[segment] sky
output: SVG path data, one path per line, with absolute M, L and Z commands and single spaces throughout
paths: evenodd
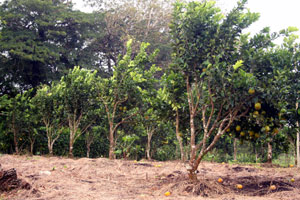
M 256 12 L 260 13 L 260 19 L 251 26 L 247 31 L 253 34 L 257 33 L 263 28 L 267 26 L 271 27 L 271 31 L 277 31 L 288 28 L 290 26 L 296 27 L 300 30 L 300 0 L 248 0 L 247 7 L 252 12 Z M 236 4 L 237 0 L 219 0 L 219 2 L 222 6 L 222 9 L 229 10 Z M 93 10 L 84 6 L 83 0 L 72 0 L 76 4 L 75 7 L 76 8 L 86 12 Z

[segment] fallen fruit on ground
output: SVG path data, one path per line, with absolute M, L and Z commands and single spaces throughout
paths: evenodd
M 244 187 L 240 184 L 237 184 L 236 187 L 238 189 L 242 189 Z
M 169 191 L 167 193 L 166 191 L 164 195 L 166 196 L 170 196 L 171 194 Z
M 270 188 L 270 190 L 276 190 L 276 186 L 275 185 L 271 185 Z
M 290 164 L 289 167 L 291 167 L 291 168 L 295 166 L 292 164 Z
M 293 178 L 291 178 L 291 182 L 295 182 L 295 179 Z
M 222 183 L 223 181 L 222 177 L 221 179 L 220 177 L 218 180 L 219 183 Z

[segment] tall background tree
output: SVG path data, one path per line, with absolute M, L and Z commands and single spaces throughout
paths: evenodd
M 15 92 L 12 90 L 23 90 L 35 87 L 42 83 L 48 83 L 52 80 L 58 80 L 63 75 L 67 73 L 69 69 L 75 66 L 80 65 L 90 68 L 95 68 L 99 58 L 95 58 L 91 52 L 90 46 L 94 38 L 101 37 L 104 23 L 102 14 L 97 13 L 89 14 L 72 10 L 72 5 L 68 1 L 36 0 L 6 0 L 0 5 L 1 33 L 0 43 L 1 61 L 1 80 L 5 80 L 1 84 L 1 94 Z

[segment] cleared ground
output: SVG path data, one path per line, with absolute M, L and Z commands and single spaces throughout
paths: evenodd
M 7 170 L 14 167 L 17 171 L 18 177 L 31 184 L 32 188 L 29 190 L 14 190 L 8 193 L 2 193 L 0 199 L 19 200 L 27 199 L 46 200 L 106 200 L 129 199 L 149 200 L 162 199 L 187 199 L 192 200 L 196 199 L 245 200 L 300 200 L 300 171 L 295 168 L 280 168 L 272 166 L 260 165 L 235 165 L 212 163 L 205 162 L 200 164 L 198 176 L 199 182 L 196 184 L 188 182 L 186 171 L 184 165 L 178 161 L 158 162 L 115 160 L 109 160 L 105 158 L 91 159 L 84 158 L 78 159 L 73 159 L 54 157 L 32 156 L 34 157 L 9 155 L 1 155 L 0 162 L 2 169 Z M 240 189 L 235 188 L 237 184 L 241 184 L 244 188 Z M 168 191 L 172 194 L 167 197 L 163 194 Z M 275 189 L 271 190 L 270 185 L 275 185 Z M 223 182 L 219 183 L 218 178 L 222 178 Z M 294 178 L 294 182 L 290 180 Z

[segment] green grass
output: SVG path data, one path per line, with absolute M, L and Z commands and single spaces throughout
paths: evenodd
M 278 158 L 273 160 L 272 163 L 275 164 L 276 164 L 282 167 L 289 167 L 290 163 L 291 164 L 295 165 L 295 160 L 294 156 L 290 155 L 291 154 L 285 155 L 287 154 L 282 154 L 278 156 Z

